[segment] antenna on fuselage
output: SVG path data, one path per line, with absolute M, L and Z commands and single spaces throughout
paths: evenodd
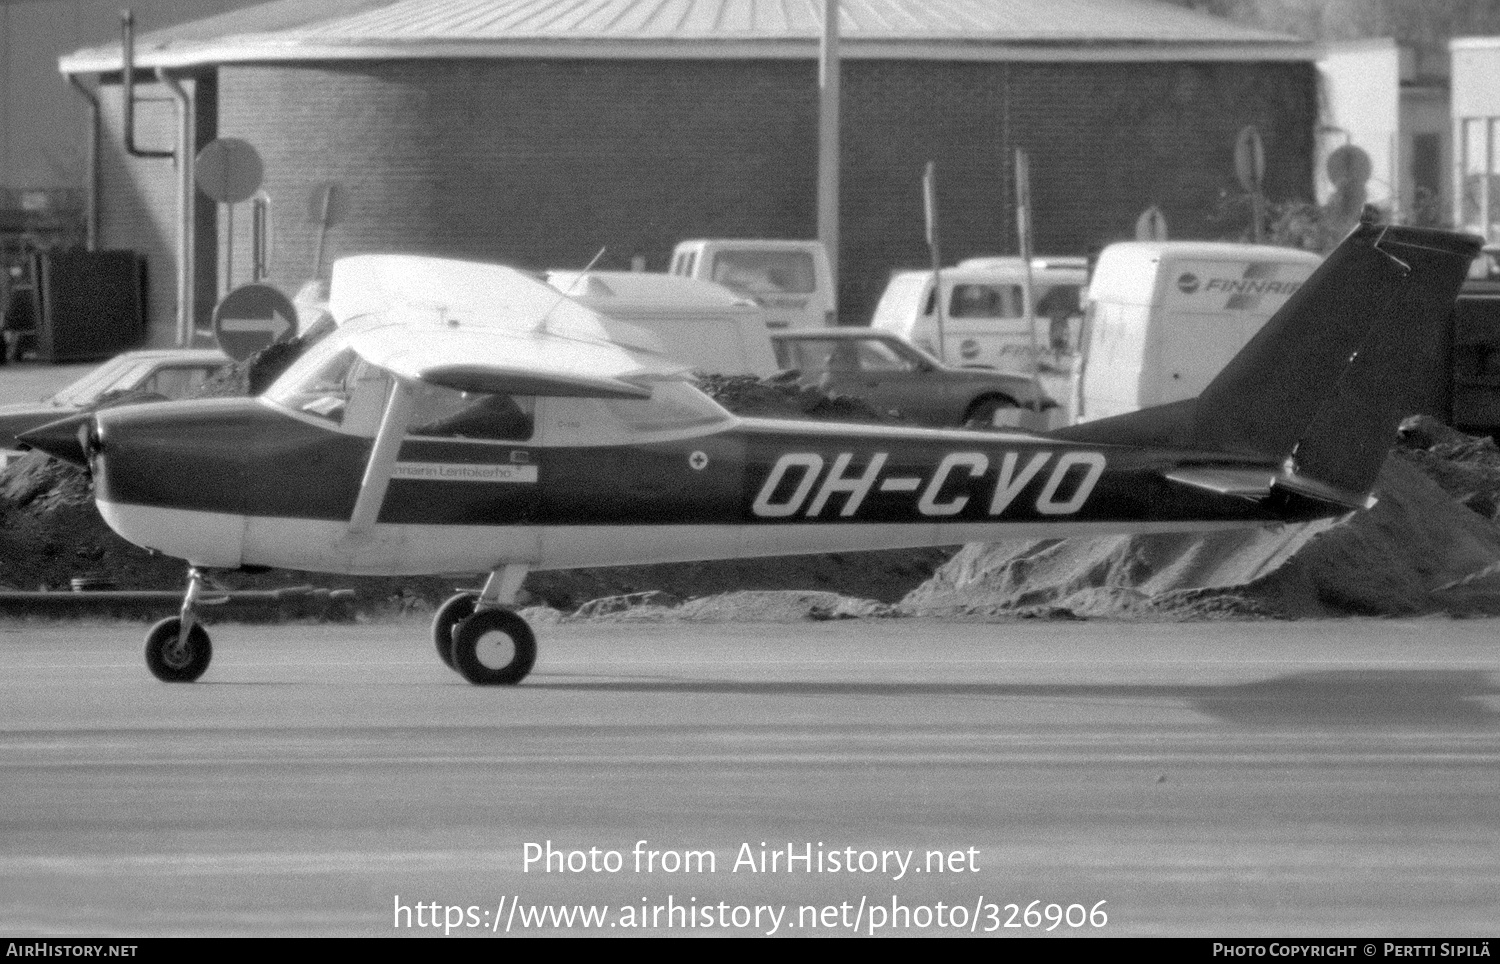
M 594 266 L 601 260 L 607 250 L 607 246 L 603 246 L 573 281 L 567 290 L 561 292 L 553 304 L 542 317 L 536 329 L 539 333 L 547 333 L 547 322 L 551 315 L 574 291 L 585 279 Z

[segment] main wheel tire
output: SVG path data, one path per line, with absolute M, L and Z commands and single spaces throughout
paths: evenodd
M 475 592 L 462 592 L 446 600 L 435 614 L 432 625 L 432 636 L 438 654 L 445 665 L 454 670 L 452 651 L 453 643 L 453 631 L 458 624 L 474 613 L 479 594 Z
M 530 671 L 536 659 L 535 637 L 527 623 L 513 612 L 501 609 L 486 609 L 477 612 L 460 622 L 453 631 L 452 660 L 454 668 L 468 681 L 477 685 L 513 685 L 519 683 Z M 498 635 L 505 637 L 503 642 L 494 638 Z
M 155 624 L 147 634 L 145 652 L 147 667 L 156 678 L 165 682 L 192 682 L 201 677 L 208 667 L 212 653 L 209 635 L 200 624 L 195 623 L 188 633 L 185 648 L 178 649 L 181 621 L 180 617 L 170 617 Z
M 1012 399 L 998 396 L 988 396 L 975 401 L 964 415 L 964 425 L 969 428 L 992 429 L 997 427 L 997 415 L 1004 412 L 1007 416 L 1004 422 L 1004 427 L 1013 427 L 1019 423 L 1022 410 Z

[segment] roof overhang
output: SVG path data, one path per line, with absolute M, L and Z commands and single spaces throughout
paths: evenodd
M 245 36 L 152 47 L 145 43 L 138 45 L 135 61 L 138 68 L 178 70 L 215 67 L 220 65 L 388 60 L 480 59 L 675 60 L 815 60 L 819 57 L 818 41 L 747 39 L 679 40 L 602 38 L 402 41 L 376 42 L 285 41 L 272 37 Z M 1312 63 L 1318 59 L 1317 45 L 1292 41 L 1224 42 L 994 42 L 970 39 L 844 40 L 840 44 L 841 60 L 1052 63 L 1273 62 Z M 80 50 L 58 60 L 63 74 L 115 73 L 123 68 L 119 45 Z

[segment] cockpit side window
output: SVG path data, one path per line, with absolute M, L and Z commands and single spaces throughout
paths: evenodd
M 547 425 L 543 437 L 547 445 L 618 445 L 623 438 L 658 437 L 702 432 L 733 418 L 728 412 L 693 386 L 680 382 L 664 382 L 654 385 L 652 397 L 647 400 L 624 400 L 569 397 L 548 399 L 544 420 Z
M 535 422 L 535 397 L 468 392 L 427 384 L 420 384 L 415 387 L 414 407 L 408 432 L 410 436 L 507 441 L 525 441 L 533 438 Z

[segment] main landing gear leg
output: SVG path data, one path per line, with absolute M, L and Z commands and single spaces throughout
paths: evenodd
M 179 616 L 164 619 L 153 626 L 146 636 L 145 655 L 147 666 L 151 673 L 163 682 L 192 682 L 201 677 L 208 667 L 212 653 L 209 635 L 196 620 L 196 606 L 210 602 L 202 598 L 205 579 L 201 571 L 195 567 L 189 569 L 189 581 Z
M 511 610 L 527 571 L 526 565 L 512 564 L 491 572 L 480 594 L 462 593 L 449 599 L 438 611 L 433 624 L 434 641 L 445 663 L 476 685 L 515 685 L 530 672 L 536 657 L 535 637 L 527 623 Z M 449 646 L 444 650 L 445 638 Z

